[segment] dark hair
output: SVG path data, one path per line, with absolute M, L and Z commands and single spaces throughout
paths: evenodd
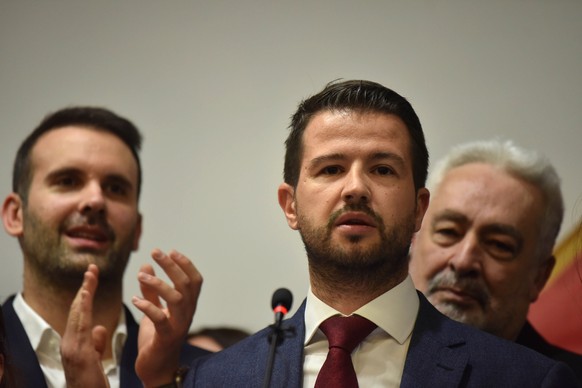
M 13 191 L 21 196 L 22 200 L 26 202 L 32 178 L 32 169 L 30 157 L 31 150 L 42 135 L 50 131 L 67 126 L 75 125 L 112 133 L 125 143 L 132 153 L 137 163 L 138 171 L 137 194 L 139 199 L 142 177 L 141 165 L 138 153 L 141 147 L 142 136 L 136 126 L 128 120 L 106 109 L 97 107 L 68 107 L 47 115 L 42 121 L 24 141 L 19 148 L 15 160 L 13 170 Z
M 320 92 L 302 101 L 291 120 L 290 133 L 285 143 L 286 147 L 284 170 L 284 181 L 294 187 L 298 184 L 303 147 L 302 140 L 303 134 L 312 117 L 322 111 L 350 110 L 364 112 L 376 112 L 395 115 L 401 119 L 407 127 L 411 140 L 411 150 L 414 185 L 417 190 L 425 185 L 428 168 L 428 152 L 421 124 L 411 104 L 403 97 L 394 91 L 374 82 L 362 80 L 352 80 L 348 81 L 332 81 Z

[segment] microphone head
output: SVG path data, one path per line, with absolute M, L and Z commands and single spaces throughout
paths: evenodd
M 292 304 L 293 298 L 292 293 L 288 289 L 284 288 L 279 288 L 273 293 L 271 305 L 274 310 L 277 306 L 281 306 L 288 310 L 290 309 Z

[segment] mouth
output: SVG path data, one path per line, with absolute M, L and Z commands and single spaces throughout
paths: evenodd
M 339 226 L 364 226 L 373 228 L 377 227 L 376 223 L 374 219 L 368 215 L 363 213 L 350 212 L 344 214 L 336 219 L 334 226 L 338 227 Z
M 362 237 L 366 235 L 372 235 L 377 229 L 377 224 L 374 218 L 362 212 L 347 212 L 338 217 L 332 224 L 334 228 L 344 235 L 351 238 L 358 236 L 358 237 Z
M 101 227 L 89 226 L 76 226 L 78 227 L 73 227 L 67 230 L 65 234 L 73 246 L 82 249 L 102 249 L 108 245 L 111 240 L 110 233 L 105 229 Z
M 436 296 L 441 300 L 458 305 L 463 306 L 468 306 L 476 304 L 482 305 L 485 303 L 480 296 L 460 288 L 454 287 L 440 287 L 434 290 L 430 293 Z

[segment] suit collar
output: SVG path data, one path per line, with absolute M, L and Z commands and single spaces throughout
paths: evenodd
M 423 295 L 419 293 L 420 307 L 405 364 L 401 388 L 423 386 L 428 381 L 439 385 L 431 385 L 435 387 L 454 387 L 460 384 L 468 362 L 469 356 L 466 341 L 453 327 L 454 323 L 437 311 Z
M 13 307 L 14 295 L 6 300 L 2 306 L 5 322 L 8 346 L 12 359 L 15 371 L 15 378 L 17 381 L 17 386 L 46 388 L 46 382 L 35 352 L 29 340 L 20 320 Z M 120 386 L 125 387 L 142 387 L 142 384 L 135 372 L 134 364 L 137 356 L 137 347 L 138 325 L 129 310 L 124 305 L 125 316 L 127 328 L 127 337 L 123 349 L 120 367 Z
M 409 388 L 426 386 L 429 381 L 432 387 L 455 387 L 460 385 L 469 360 L 469 355 L 465 338 L 456 332 L 455 323 L 438 312 L 423 295 L 419 293 L 420 306 L 405 364 L 401 384 L 401 388 Z M 293 334 L 284 339 L 278 350 L 272 377 L 272 386 L 302 386 L 303 376 L 303 342 L 305 335 L 305 327 L 304 320 L 305 300 L 294 315 L 283 323 L 285 328 L 293 328 Z M 256 361 L 261 366 L 266 364 L 267 352 L 263 350 Z

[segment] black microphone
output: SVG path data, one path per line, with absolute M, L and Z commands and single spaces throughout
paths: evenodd
M 279 288 L 273 293 L 271 305 L 275 316 L 275 323 L 269 327 L 271 327 L 271 332 L 268 337 L 268 341 L 270 342 L 270 349 L 265 375 L 263 387 L 265 388 L 269 388 L 271 379 L 276 347 L 280 341 L 280 337 L 282 333 L 281 326 L 283 318 L 288 312 L 291 307 L 293 299 L 292 293 L 287 288 Z
M 275 314 L 275 325 L 278 329 L 280 327 L 283 317 L 287 314 L 291 307 L 293 299 L 292 293 L 288 289 L 284 288 L 278 288 L 274 293 L 272 299 L 271 305 L 273 310 Z

